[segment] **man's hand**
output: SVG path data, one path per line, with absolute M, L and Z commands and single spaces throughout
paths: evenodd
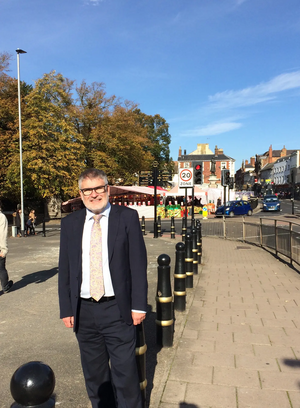
M 62 319 L 64 323 L 67 328 L 73 328 L 74 324 L 74 317 L 72 316 L 70 317 L 66 317 Z
M 146 315 L 146 313 L 140 313 L 131 311 L 133 312 L 131 312 L 132 316 L 133 324 L 136 325 L 140 324 L 145 319 Z

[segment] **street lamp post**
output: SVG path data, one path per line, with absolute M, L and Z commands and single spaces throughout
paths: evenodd
M 17 53 L 17 60 L 18 82 L 18 100 L 19 122 L 19 138 L 20 160 L 20 175 L 21 197 L 21 236 L 24 237 L 25 235 L 24 210 L 24 206 L 23 187 L 23 172 L 22 151 L 22 139 L 21 118 L 21 101 L 20 80 L 20 54 L 23 54 L 27 52 L 18 48 L 16 51 Z

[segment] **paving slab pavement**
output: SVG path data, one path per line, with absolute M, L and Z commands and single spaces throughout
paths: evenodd
M 204 238 L 202 264 L 194 280 L 194 289 L 188 289 L 186 312 L 175 314 L 176 320 L 173 347 L 160 349 L 155 343 L 155 301 L 157 274 L 157 258 L 162 252 L 171 256 L 171 274 L 173 274 L 175 245 L 182 238 L 177 235 L 175 240 L 165 236 L 154 240 L 152 233 L 145 237 L 148 253 L 149 309 L 145 326 L 147 350 L 147 407 L 152 408 L 170 408 L 174 407 L 207 408 L 286 407 L 295 408 L 300 406 L 300 348 L 299 343 L 300 317 L 300 277 L 297 272 L 263 249 L 247 244 L 215 238 Z M 26 238 L 10 238 L 7 265 L 10 276 L 16 283 L 10 294 L 0 295 L 1 313 L 0 324 L 1 354 L 0 388 L 0 408 L 8 408 L 13 401 L 9 389 L 10 380 L 13 373 L 20 365 L 29 361 L 38 360 L 50 365 L 56 376 L 55 398 L 56 406 L 67 408 L 89 408 L 80 365 L 77 343 L 71 330 L 66 329 L 59 319 L 57 292 L 57 270 L 59 231 L 54 230 L 45 237 L 39 235 Z
M 261 248 L 239 242 L 206 237 L 203 241 L 203 264 L 193 289 L 189 291 L 191 298 L 191 304 L 186 313 L 185 322 L 182 332 L 175 338 L 173 359 L 170 366 L 161 399 L 157 407 L 162 408 L 180 407 L 203 408 L 267 408 L 295 408 L 300 406 L 300 350 L 299 346 L 300 324 L 299 314 L 300 298 L 300 277 L 298 272 Z

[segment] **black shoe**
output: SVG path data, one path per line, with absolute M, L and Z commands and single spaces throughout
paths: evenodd
M 13 281 L 11 279 L 10 282 L 9 280 L 7 284 L 4 288 L 3 291 L 4 293 L 8 293 L 11 289 L 13 285 Z

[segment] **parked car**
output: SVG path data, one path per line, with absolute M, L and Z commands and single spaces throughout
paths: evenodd
M 227 215 L 231 217 L 235 215 L 246 215 L 251 216 L 253 212 L 251 206 L 249 202 L 244 200 L 237 200 L 233 201 L 230 201 L 226 203 L 225 208 L 225 215 Z M 223 205 L 219 207 L 218 207 L 215 214 L 217 216 L 223 216 L 224 214 L 224 205 Z
M 278 197 L 275 195 L 266 195 L 263 200 L 263 211 L 280 211 L 281 207 L 280 208 L 280 203 Z

